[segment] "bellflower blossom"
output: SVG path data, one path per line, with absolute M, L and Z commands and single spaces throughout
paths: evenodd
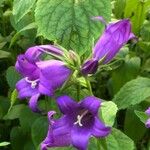
M 150 118 L 149 118 L 146 123 L 146 127 L 149 128 L 150 128 Z M 150 116 L 150 106 L 146 111 L 145 113 Z
M 50 45 L 40 45 L 42 46 L 37 46 L 29 48 L 24 55 L 19 55 L 15 66 L 17 71 L 23 76 L 23 77 L 24 78 L 17 82 L 16 87 L 20 99 L 29 98 L 30 98 L 29 103 L 29 107 L 34 111 L 40 111 L 37 107 L 37 102 L 40 95 L 43 94 L 50 96 L 53 96 L 55 90 L 61 86 L 67 79 L 71 73 L 70 69 L 66 67 L 64 63 L 58 60 L 41 61 L 40 56 L 43 52 L 48 52 L 59 55 L 62 55 L 62 51 L 55 47 Z M 46 84 L 43 82 L 47 82 Z
M 101 103 L 100 99 L 96 98 L 97 97 L 91 96 L 87 97 L 78 103 L 73 100 L 68 96 L 62 96 L 57 99 L 57 103 L 61 112 L 63 113 L 63 116 L 59 119 L 54 119 L 53 120 L 52 115 L 56 113 L 54 111 L 50 111 L 48 114 L 49 122 L 49 127 L 48 131 L 47 136 L 43 142 L 41 144 L 41 150 L 47 150 L 49 146 L 50 147 L 61 147 L 73 145 L 75 147 L 79 150 L 86 150 L 88 146 L 89 137 L 94 136 L 98 138 L 107 136 L 111 131 L 111 127 L 106 127 L 103 122 L 99 119 L 98 115 L 98 111 L 100 107 Z
M 124 19 L 117 22 L 106 25 L 106 28 L 104 32 L 95 45 L 93 49 L 93 54 L 92 59 L 86 61 L 83 65 L 81 69 L 81 71 L 84 75 L 91 74 L 95 73 L 98 67 L 98 62 L 101 61 L 102 61 L 103 64 L 105 64 L 111 61 L 118 52 L 123 45 L 127 43 L 130 39 L 135 38 L 134 34 L 131 31 L 131 25 L 129 20 L 128 19 Z M 94 18 L 101 20 L 104 24 L 104 20 L 101 18 L 103 17 L 96 17 Z

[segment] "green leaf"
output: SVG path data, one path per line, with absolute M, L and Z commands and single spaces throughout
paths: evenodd
M 0 59 L 2 59 L 10 57 L 12 55 L 8 52 L 0 50 Z
M 114 13 L 117 19 L 118 18 L 119 19 L 123 17 L 124 10 L 125 8 L 126 0 L 116 0 L 115 2 L 114 9 Z
M 124 150 L 134 150 L 134 142 L 127 136 L 122 132 L 121 131 L 114 128 L 113 127 L 112 132 L 108 137 L 106 137 L 107 146 L 107 150 L 121 150 L 119 149 Z
M 107 102 L 103 102 L 101 108 L 100 107 L 100 112 L 102 115 L 103 120 L 105 124 L 109 126 L 113 126 L 115 119 L 118 108 L 117 108 L 116 104 L 111 101 Z
M 10 135 L 11 144 L 12 150 L 22 150 L 24 146 L 25 142 L 27 139 L 27 138 L 23 132 L 24 131 L 20 128 L 22 127 L 16 127 L 12 128 Z
M 27 107 L 23 104 L 18 104 L 20 105 L 16 105 L 11 108 L 11 109 L 4 117 L 5 120 L 10 119 L 11 120 L 19 118 L 20 116 L 21 111 Z
M 16 89 L 11 93 L 11 100 L 10 98 L 11 103 L 10 101 L 10 107 L 8 111 L 10 111 L 13 106 L 15 103 L 17 99 L 18 95 L 18 93 Z
M 131 57 L 131 59 L 129 55 L 128 54 L 125 58 L 125 60 L 118 68 L 113 71 L 112 72 L 112 79 L 111 77 L 113 92 L 114 94 L 118 92 L 121 87 L 127 82 L 137 77 L 138 74 L 140 70 L 141 62 L 140 58 L 138 57 Z
M 15 19 L 18 23 L 20 20 L 20 19 L 24 17 L 31 9 L 34 5 L 36 1 L 37 0 L 14 0 L 13 5 L 13 14 L 15 17 Z
M 38 145 L 43 141 L 46 136 L 48 127 L 48 122 L 47 117 L 41 117 L 36 120 L 35 121 L 32 125 L 32 131 L 31 129 L 32 139 L 34 144 L 37 149 L 38 147 Z
M 31 23 L 26 26 L 19 31 L 12 37 L 11 42 L 9 48 L 12 47 L 12 46 L 15 42 L 21 33 L 28 30 L 35 29 L 36 28 L 36 24 L 34 22 L 32 23 Z
M 125 14 L 125 18 L 131 18 L 132 23 L 133 25 L 133 29 L 134 33 L 139 34 L 140 29 L 146 17 L 147 8 L 147 4 L 145 0 L 141 1 L 142 0 L 127 0 L 126 3 Z
M 144 41 L 149 42 L 150 40 L 150 22 L 149 21 L 145 21 L 141 29 L 141 33 L 140 31 L 141 37 Z
M 137 116 L 135 115 L 134 110 L 133 108 L 137 108 L 134 106 L 132 109 L 132 107 L 128 108 L 126 112 L 124 123 L 124 133 L 135 141 L 136 143 L 140 141 L 140 139 L 141 141 L 144 135 L 145 135 L 146 131 L 145 125 L 141 122 Z
M 7 142 L 1 142 L 0 145 L 0 147 L 9 145 L 11 143 Z
M 4 97 L 0 96 L 0 119 L 1 119 L 7 114 L 9 107 L 9 99 L 6 97 Z
M 32 112 L 30 108 L 27 106 L 23 109 L 22 109 L 19 116 L 20 124 L 24 132 L 29 132 L 30 134 L 31 130 L 31 127 L 35 120 L 40 117 L 40 114 Z
M 100 35 L 103 25 L 98 22 L 100 21 L 93 21 L 91 18 L 95 16 L 102 16 L 107 20 L 111 19 L 110 18 L 111 12 L 111 5 L 110 0 L 94 0 L 96 1 L 88 0 L 54 0 L 56 1 L 50 0 L 38 0 L 35 11 L 35 20 L 38 26 L 38 31 L 39 35 L 43 35 L 46 38 L 50 40 L 57 40 L 57 43 L 65 47 L 65 48 L 74 50 L 82 54 L 86 51 L 86 54 L 92 50 L 93 38 L 97 39 Z
M 135 110 L 134 113 L 135 111 L 135 113 L 141 121 L 142 122 L 145 124 L 145 123 L 149 117 L 148 116 L 145 112 Z
M 113 100 L 117 105 L 119 109 L 124 109 L 132 105 L 138 104 L 139 103 L 143 101 L 147 98 L 150 97 L 150 79 L 142 77 L 139 77 L 139 78 L 132 80 L 126 83 L 115 96 Z
M 19 79 L 21 78 L 19 74 L 16 72 L 15 67 L 12 66 L 8 68 L 6 72 L 6 78 L 9 85 L 12 90 L 15 89 L 16 84 Z

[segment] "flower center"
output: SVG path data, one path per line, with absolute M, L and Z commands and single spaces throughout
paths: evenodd
M 83 117 L 88 113 L 88 110 L 84 111 L 81 115 L 77 115 L 77 120 L 74 124 L 74 125 L 79 124 L 80 128 L 81 127 L 83 126 L 82 122 L 81 122 Z
M 29 80 L 29 78 L 27 77 L 25 78 L 26 82 L 27 82 L 31 84 L 31 88 L 34 89 L 35 89 L 36 85 L 37 87 L 37 81 L 38 83 L 39 79 L 33 80 Z

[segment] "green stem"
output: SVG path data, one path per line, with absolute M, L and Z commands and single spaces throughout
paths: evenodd
M 89 79 L 88 81 L 88 77 L 85 77 L 86 83 L 88 88 L 91 95 L 93 95 L 92 89 Z
M 100 140 L 98 137 L 97 142 L 97 149 L 100 150 L 101 148 L 101 147 L 100 144 L 101 146 Z

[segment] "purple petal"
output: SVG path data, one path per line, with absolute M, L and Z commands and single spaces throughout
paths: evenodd
M 101 16 L 95 16 L 97 17 L 92 17 L 93 20 L 98 20 L 101 21 L 107 28 L 107 23 L 105 19 Z
M 43 52 L 39 50 L 41 49 L 43 49 L 38 46 L 35 46 L 33 47 L 28 48 L 25 54 L 25 56 L 30 62 L 34 63 L 38 61 L 40 61 L 40 56 Z
M 93 115 L 97 115 L 101 102 L 101 100 L 100 99 L 93 96 L 89 96 L 87 97 L 80 102 L 80 106 L 90 111 Z
M 39 88 L 38 88 L 40 93 L 44 95 L 50 96 L 50 97 L 54 96 L 54 90 L 49 84 L 48 86 L 50 87 L 46 87 L 45 84 L 48 82 L 50 82 L 44 78 L 41 77 L 42 80 L 43 81 L 39 83 Z M 45 83 L 44 85 L 42 84 Z
M 69 114 L 73 111 L 75 111 L 75 110 L 78 106 L 78 104 L 72 99 L 68 96 L 62 96 L 58 98 L 57 99 L 57 103 L 60 110 L 63 114 Z
M 150 128 L 150 119 L 148 119 L 145 125 L 146 125 L 147 128 Z
M 37 88 L 33 88 L 35 89 L 31 88 L 31 84 L 29 83 L 27 83 L 25 79 L 21 79 L 21 80 L 17 82 L 16 86 L 17 92 L 18 90 L 19 98 L 22 99 L 28 97 L 30 97 L 39 93 Z
M 71 133 L 71 137 L 73 146 L 80 150 L 87 150 L 89 139 L 91 135 L 91 134 L 90 130 L 89 130 L 85 128 L 80 127 L 75 125 L 72 129 Z
M 54 121 L 54 119 L 53 121 L 49 115 L 49 120 L 51 124 L 50 123 L 48 131 L 47 136 L 43 142 L 41 144 L 41 149 L 43 150 L 47 150 L 48 147 L 62 147 L 69 146 L 71 144 L 70 127 L 68 123 L 68 118 L 65 116 L 59 119 Z
M 106 127 L 104 124 L 104 123 L 101 122 L 98 117 L 95 117 L 95 121 L 92 132 L 92 135 L 96 137 L 104 137 L 108 135 L 111 131 L 111 128 L 110 127 Z
M 129 40 L 133 39 L 137 40 L 137 37 L 132 33 L 130 33 Z
M 150 106 L 145 112 L 147 115 L 150 115 Z
M 25 54 L 26 58 L 31 62 L 34 63 L 38 61 L 40 61 L 40 55 L 43 53 L 49 52 L 56 55 L 63 55 L 63 51 L 61 51 L 58 47 L 51 45 L 38 45 L 40 46 L 36 46 L 28 48 Z
M 124 19 L 124 20 L 119 21 L 115 23 L 112 23 L 107 26 L 107 28 L 96 44 L 93 51 L 94 52 L 93 57 L 98 60 L 103 59 L 101 58 L 105 57 L 105 59 L 104 63 L 106 63 L 112 60 L 112 59 L 123 45 L 131 38 L 131 25 L 129 20 L 128 19 Z
M 50 60 L 46 61 L 42 61 L 37 63 L 37 64 L 41 71 L 40 78 L 40 85 L 41 83 L 43 87 L 47 88 L 50 92 L 50 94 L 58 88 L 62 86 L 65 81 L 67 80 L 71 73 L 71 70 L 64 66 L 64 63 L 60 61 L 54 60 Z M 53 90 L 53 91 L 50 90 L 54 89 Z
M 32 79 L 38 78 L 39 74 L 39 70 L 35 65 L 31 63 L 26 59 L 25 55 L 19 55 L 17 59 L 17 61 L 15 65 L 17 71 L 23 75 L 25 78 L 27 76 Z
M 40 45 L 39 47 L 46 50 L 47 51 L 53 54 L 60 55 L 60 56 L 63 55 L 63 51 L 59 48 L 53 45 Z
M 33 112 L 40 112 L 40 111 L 37 105 L 38 105 L 38 99 L 40 95 L 41 94 L 35 94 L 37 95 L 33 95 L 30 99 L 29 102 L 29 106 Z
M 98 65 L 98 61 L 93 59 L 86 61 L 82 66 L 81 70 L 82 74 L 86 75 L 89 74 L 93 74 L 97 71 Z

